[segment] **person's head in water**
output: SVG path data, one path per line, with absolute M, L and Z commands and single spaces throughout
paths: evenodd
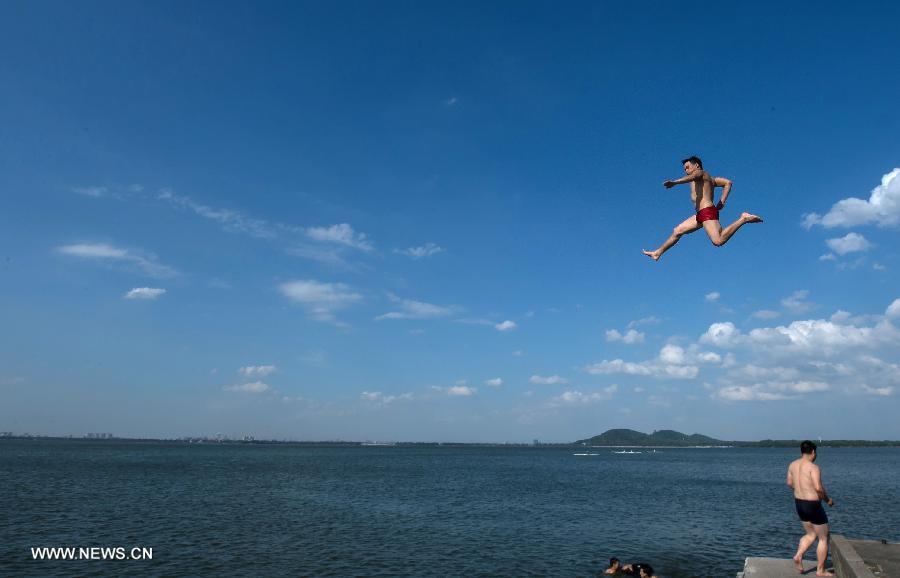
M 813 461 L 815 461 L 817 454 L 817 448 L 816 444 L 809 440 L 806 440 L 801 443 L 800 448 L 802 455 L 807 456 Z
M 609 566 L 604 573 L 609 574 L 613 574 L 619 572 L 621 569 L 621 564 L 618 558 L 612 557 L 609 561 Z
M 653 568 L 647 564 L 639 564 L 638 566 L 640 578 L 653 578 L 654 574 Z
M 700 158 L 696 156 L 692 156 L 688 158 L 681 161 L 683 165 L 685 173 L 690 174 L 697 170 L 702 170 L 703 168 L 702 162 Z

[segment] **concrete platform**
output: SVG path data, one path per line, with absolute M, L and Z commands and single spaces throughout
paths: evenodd
M 798 578 L 799 575 L 790 559 L 752 557 L 746 559 L 743 572 L 737 574 L 737 578 Z M 815 563 L 808 560 L 804 562 L 804 567 L 806 571 L 802 576 L 815 576 Z
M 865 540 L 849 540 L 840 535 L 833 535 L 831 541 L 833 559 L 838 575 L 842 578 L 881 578 L 900 577 L 900 544 Z
M 830 538 L 830 557 L 834 567 L 827 568 L 839 578 L 900 578 L 900 544 L 863 540 L 849 540 L 840 535 L 833 534 Z M 799 578 L 791 559 L 754 557 L 746 559 L 744 570 L 737 574 L 737 578 Z M 804 577 L 815 576 L 815 562 L 808 559 L 804 561 Z

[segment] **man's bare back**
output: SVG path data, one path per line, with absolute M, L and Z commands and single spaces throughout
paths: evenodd
M 794 495 L 796 499 L 805 500 L 819 500 L 820 496 L 816 490 L 816 486 L 815 479 L 820 479 L 821 474 L 819 466 L 801 458 L 792 462 L 789 466 L 789 476 L 793 483 Z

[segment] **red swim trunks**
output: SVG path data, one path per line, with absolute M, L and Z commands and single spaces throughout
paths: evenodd
M 696 214 L 696 221 L 698 225 L 702 225 L 703 222 L 709 220 L 719 220 L 719 213 L 718 209 L 714 206 L 710 206 L 699 210 Z

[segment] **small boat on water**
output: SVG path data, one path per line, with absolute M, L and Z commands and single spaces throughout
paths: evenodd
M 574 453 L 571 455 L 576 456 L 596 456 L 599 454 L 595 453 Z
M 640 454 L 643 452 L 639 451 L 627 450 L 624 450 L 620 451 L 614 451 L 611 453 L 618 454 Z

